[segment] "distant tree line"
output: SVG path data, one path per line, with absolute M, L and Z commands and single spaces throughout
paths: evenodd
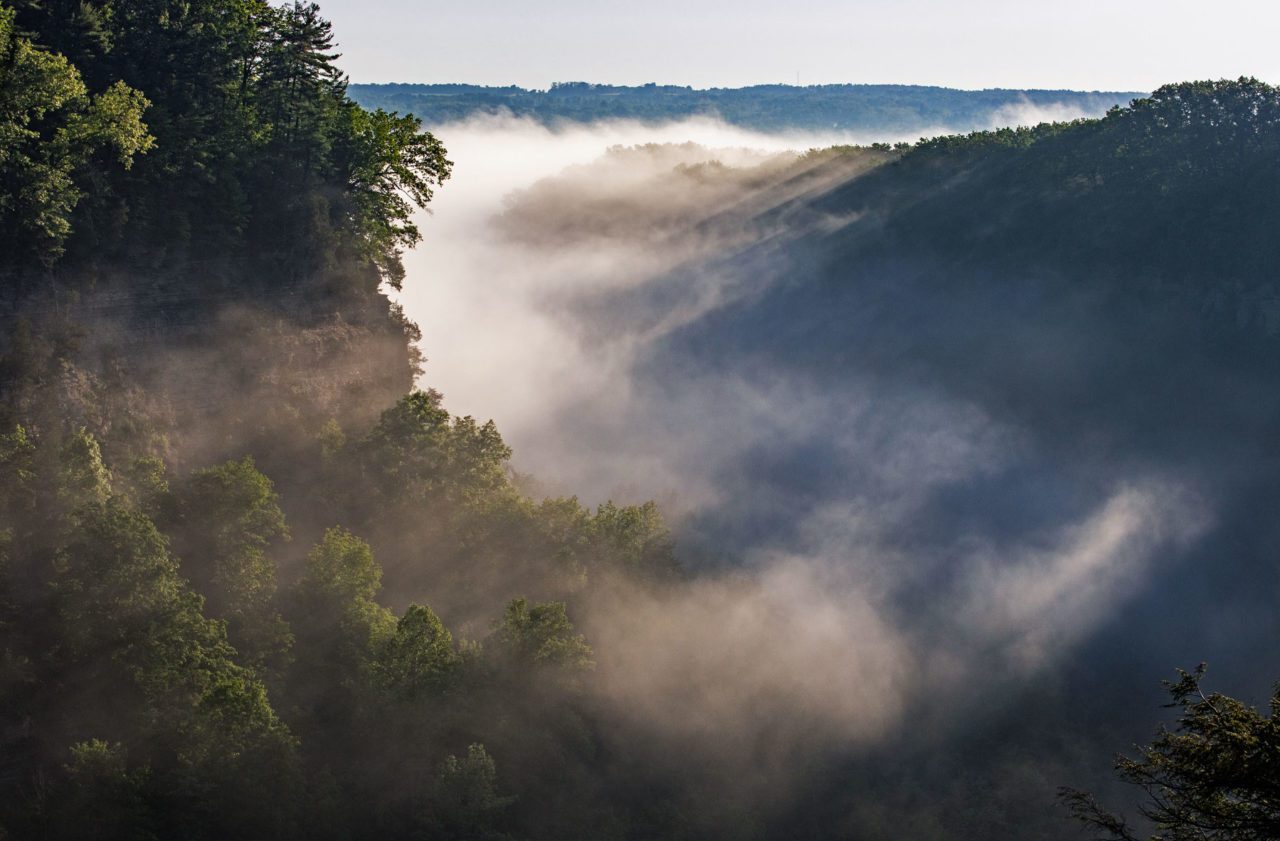
M 992 89 L 971 91 L 929 86 L 850 84 L 794 86 L 784 84 L 702 89 L 671 85 L 616 86 L 581 82 L 557 82 L 546 90 L 454 84 L 351 84 L 350 95 L 363 105 L 412 113 L 433 127 L 481 114 L 506 113 L 551 125 L 561 122 L 586 123 L 609 118 L 659 122 L 702 116 L 720 118 L 730 124 L 760 131 L 794 131 L 880 133 L 898 135 L 948 128 L 963 131 L 988 128 L 1003 107 L 1061 106 L 1097 115 L 1110 107 L 1140 97 L 1142 93 Z

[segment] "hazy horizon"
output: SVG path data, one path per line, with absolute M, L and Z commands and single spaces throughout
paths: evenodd
M 1280 9 L 1245 0 L 1220 3 L 1211 11 L 1190 1 L 1059 4 L 997 0 L 941 8 L 923 1 L 842 3 L 820 0 L 783 5 L 760 2 L 654 3 L 641 8 L 558 0 L 529 7 L 503 0 L 431 8 L 429 15 L 409 0 L 387 0 L 375 16 L 355 0 L 329 0 L 321 6 L 339 34 L 344 69 L 357 83 L 458 82 L 543 89 L 557 81 L 590 81 L 605 84 L 676 84 L 704 88 L 779 83 L 800 85 L 842 83 L 935 85 L 963 89 L 1004 88 L 1016 89 L 1146 91 L 1176 80 L 1249 77 L 1280 78 L 1280 59 L 1272 44 Z

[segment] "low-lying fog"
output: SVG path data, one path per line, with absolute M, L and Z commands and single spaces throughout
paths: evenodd
M 767 354 L 722 358 L 702 329 L 730 308 L 749 305 L 780 285 L 807 282 L 787 244 L 804 231 L 834 235 L 857 218 L 809 212 L 802 199 L 856 175 L 888 155 L 804 156 L 813 147 L 907 139 L 759 135 L 704 119 L 654 127 L 618 122 L 555 131 L 514 119 L 486 118 L 437 128 L 457 167 L 421 224 L 426 241 L 407 258 L 408 278 L 400 301 L 422 328 L 426 386 L 441 389 L 452 412 L 495 419 L 538 494 L 576 494 L 588 503 L 658 500 L 675 527 L 684 559 L 700 574 L 687 588 L 661 596 L 628 593 L 584 607 L 578 619 L 597 647 L 604 690 L 636 725 L 737 761 L 736 768 L 791 768 L 812 744 L 868 745 L 899 737 L 909 715 L 913 740 L 956 739 L 966 724 L 1043 691 L 1038 711 L 1009 720 L 1042 735 L 1032 721 L 1068 703 L 1073 691 L 1052 679 L 1053 670 L 1206 533 L 1218 516 L 1196 473 L 1151 461 L 1119 464 L 1102 449 L 1064 456 L 1017 417 L 999 413 L 946 383 L 952 369 L 981 380 L 983 361 L 933 359 L 912 368 L 912 328 L 879 325 L 873 308 L 847 316 L 862 338 L 807 370 L 772 365 Z M 1121 693 L 1150 688 L 1137 704 L 1144 721 L 1160 698 L 1156 681 L 1192 655 L 1181 638 L 1140 658 L 1147 674 L 1120 669 L 1106 679 L 1078 660 L 1071 669 Z M 1100 759 L 1084 749 L 1070 756 L 1073 772 L 1049 767 L 1066 755 L 1031 759 L 1034 793 L 1012 782 L 1009 798 L 1052 798 L 1052 788 Z M 1039 346 L 1049 367 L 1080 350 L 1065 326 Z M 935 299 L 899 311 L 948 329 L 949 303 Z M 992 122 L 1021 124 L 1078 114 L 1005 112 Z M 757 328 L 803 344 L 781 314 Z M 1003 785 L 1007 774 L 991 765 L 981 785 Z M 906 350 L 874 352 L 878 335 Z M 751 335 L 728 344 L 751 349 Z
M 455 164 L 454 177 L 436 194 L 429 217 L 419 220 L 425 241 L 405 257 L 408 277 L 400 301 L 423 331 L 422 347 L 429 360 L 424 382 L 442 391 L 452 412 L 493 418 L 517 453 L 516 465 L 551 486 L 593 498 L 665 495 L 675 490 L 663 477 L 648 481 L 632 475 L 612 475 L 605 453 L 592 454 L 599 463 L 597 476 L 583 477 L 581 446 L 555 431 L 552 419 L 564 407 L 597 397 L 613 400 L 625 395 L 630 350 L 613 341 L 589 341 L 583 334 L 591 326 L 579 324 L 556 304 L 566 295 L 643 282 L 671 267 L 666 254 L 654 254 L 646 242 L 575 240 L 561 244 L 531 243 L 493 224 L 518 192 L 543 179 L 598 161 L 611 147 L 647 144 L 696 144 L 698 148 L 674 148 L 654 158 L 633 157 L 612 167 L 597 167 L 581 189 L 623 193 L 682 163 L 717 160 L 732 164 L 758 163 L 771 157 L 852 140 L 846 137 L 775 136 L 752 133 L 708 119 L 652 126 L 620 121 L 553 131 L 523 119 L 485 117 L 436 129 Z M 654 462 L 665 461 L 663 452 L 654 452 Z
M 705 476 L 690 476 L 686 453 L 636 423 L 630 368 L 640 348 L 676 323 L 691 317 L 689 299 L 673 300 L 664 320 L 649 312 L 610 323 L 607 331 L 574 313 L 572 303 L 606 289 L 642 285 L 695 255 L 670 248 L 714 249 L 726 246 L 659 237 L 636 221 L 626 231 L 591 232 L 589 220 L 572 217 L 577 201 L 622 198 L 670 212 L 668 219 L 646 218 L 645 224 L 685 223 L 734 199 L 729 195 L 691 195 L 678 184 L 653 182 L 677 166 L 716 161 L 735 168 L 787 163 L 806 150 L 844 144 L 913 141 L 919 137 L 755 133 L 708 118 L 656 125 L 618 121 L 550 130 L 529 120 L 487 116 L 435 128 L 455 164 L 454 175 L 434 198 L 430 214 L 418 219 L 425 240 L 406 257 L 408 279 L 399 300 L 422 329 L 428 366 L 422 383 L 441 390 L 452 412 L 494 419 L 515 451 L 515 468 L 533 475 L 549 492 L 574 493 L 589 501 L 662 499 L 672 516 L 697 507 L 716 495 Z M 531 185 L 561 175 L 565 189 L 551 198 L 550 214 L 577 227 L 560 240 L 540 229 L 535 243 L 527 232 L 494 223 Z M 1004 107 L 991 114 L 992 127 L 1092 116 L 1063 108 L 1026 105 Z M 586 408 L 612 417 L 609 429 L 588 443 L 562 426 L 563 413 Z M 610 148 L 662 144 L 671 148 L 604 161 Z M 718 283 L 695 308 L 711 308 L 722 302 Z M 697 419 L 701 406 L 668 407 Z M 720 429 L 717 438 L 735 431 Z

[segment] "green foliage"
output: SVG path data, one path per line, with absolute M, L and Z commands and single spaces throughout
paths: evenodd
M 421 121 L 412 115 L 402 116 L 380 110 L 348 109 L 349 123 L 337 151 L 347 162 L 348 186 L 353 196 L 353 223 L 361 233 L 361 254 L 373 261 L 393 288 L 400 290 L 405 273 L 400 260 L 401 249 L 415 245 L 422 238 L 412 219 L 414 207 L 424 207 L 433 197 L 433 189 L 449 177 L 452 165 L 441 142 L 421 128 Z
M 323 141 L 324 124 L 333 108 L 341 103 L 342 74 L 336 67 L 331 24 L 320 16 L 319 7 L 314 3 L 295 2 L 264 11 L 260 74 L 260 99 L 262 107 L 270 117 L 271 143 L 281 149 Z M 300 163 L 304 167 L 312 162 L 307 148 Z
M 179 533 L 178 552 L 183 561 L 183 572 L 206 598 L 212 611 L 220 616 L 260 609 L 268 603 L 276 588 L 275 569 L 266 554 L 267 548 L 278 538 L 288 539 L 288 529 L 272 481 L 257 469 L 252 457 L 247 457 L 198 471 L 175 494 L 174 529 Z
M 98 710 L 99 726 L 143 752 L 141 758 L 174 774 L 168 783 L 201 780 L 211 789 L 193 806 L 192 820 L 224 803 L 242 800 L 257 803 L 254 812 L 217 817 L 231 826 L 288 808 L 285 800 L 264 810 L 264 805 L 290 785 L 292 737 L 273 712 L 262 684 L 234 661 L 235 651 L 227 642 L 223 625 L 201 615 L 202 600 L 185 588 L 163 537 L 147 518 L 112 501 L 88 512 L 71 542 L 60 551 L 52 586 L 61 635 L 52 666 L 81 676 L 75 690 L 58 699 L 57 706 L 71 711 L 79 707 Z
M 231 662 L 233 651 L 226 643 L 222 624 L 201 617 L 202 600 L 185 588 L 163 536 L 145 516 L 110 502 L 88 515 L 74 540 L 61 552 L 55 584 L 57 602 L 67 630 L 65 652 L 74 657 L 95 655 L 114 650 L 127 666 L 124 670 L 150 700 L 184 694 L 189 700 L 180 706 L 193 716 L 217 697 L 226 700 L 242 695 L 233 705 L 247 730 L 275 725 L 259 686 Z M 223 718 L 221 735 L 209 731 L 206 738 L 235 738 L 231 722 Z
M 76 837 L 106 841 L 125 837 L 140 839 L 156 838 L 153 815 L 147 797 L 151 776 L 148 768 L 129 769 L 126 751 L 121 743 L 110 744 L 97 738 L 72 745 L 69 761 L 64 767 L 66 777 L 53 795 L 54 808 L 50 810 L 53 826 L 51 834 L 55 837 Z
M 516 799 L 498 795 L 496 764 L 483 745 L 477 743 L 469 746 L 466 756 L 460 759 L 450 754 L 441 764 L 437 777 L 432 805 L 427 822 L 433 836 L 448 839 L 498 839 L 506 837 L 495 829 L 502 812 Z
M 326 464 L 335 460 L 346 445 L 346 436 L 340 424 L 333 418 L 328 418 L 321 428 L 319 435 L 320 452 L 321 458 Z
M 490 612 L 516 594 L 544 600 L 583 589 L 597 571 L 657 579 L 672 576 L 677 570 L 670 537 L 656 505 L 618 506 L 608 502 L 592 513 L 574 498 L 548 499 L 536 503 L 519 493 L 507 466 L 511 452 L 492 422 L 482 424 L 469 417 L 452 417 L 435 391 L 411 392 L 381 416 L 372 431 L 354 443 L 330 452 L 331 483 L 340 487 L 341 511 L 369 522 L 380 556 L 406 560 L 423 559 L 421 565 L 397 564 L 396 586 L 435 594 L 474 614 Z M 509 596 L 496 604 L 491 594 L 505 591 Z
M 306 573 L 299 587 L 304 596 L 318 604 L 327 603 L 342 605 L 372 602 L 380 588 L 381 572 L 373 558 L 371 549 L 367 543 L 338 526 L 327 530 L 322 540 L 308 556 Z
M 278 539 L 288 540 L 289 532 L 272 481 L 257 469 L 253 459 L 248 456 L 198 471 L 171 496 L 165 508 L 165 528 L 172 537 L 184 574 L 206 601 L 206 613 L 227 620 L 229 634 L 244 664 L 260 667 L 266 660 L 282 658 L 292 642 L 287 626 L 275 608 L 276 568 L 267 551 Z
M 1239 700 L 1217 693 L 1206 695 L 1200 686 L 1205 669 L 1203 664 L 1191 673 L 1179 670 L 1180 680 L 1165 683 L 1179 717 L 1173 729 L 1162 728 L 1151 745 L 1141 747 L 1136 757 L 1120 757 L 1114 766 L 1121 780 L 1144 793 L 1140 814 L 1157 828 L 1150 841 L 1259 841 L 1280 837 L 1280 696 L 1278 687 L 1266 715 Z M 1139 837 L 1124 818 L 1103 810 L 1091 795 L 1072 789 L 1062 789 L 1062 798 L 1078 820 L 1111 838 L 1132 841 Z
M 89 505 L 105 502 L 111 494 L 110 475 L 103 461 L 100 447 L 96 439 L 81 426 L 67 436 L 62 444 L 60 456 L 60 473 L 57 484 L 63 505 L 70 511 Z
M 293 622 L 303 648 L 325 650 L 326 671 L 340 684 L 358 683 L 376 650 L 396 633 L 396 622 L 393 614 L 376 602 L 382 575 L 369 544 L 342 528 L 329 528 L 308 556 L 304 575 L 296 588 Z M 314 656 L 317 652 L 300 652 L 300 657 Z
M 374 683 L 402 698 L 412 700 L 422 695 L 437 692 L 449 686 L 462 662 L 462 658 L 454 646 L 452 635 L 437 616 L 427 606 L 411 605 L 397 623 L 395 632 L 384 640 L 377 651 L 372 667 L 372 678 Z
M 600 556 L 607 559 L 610 564 L 633 573 L 654 576 L 671 575 L 678 567 L 670 535 L 656 504 L 651 501 L 638 506 L 618 506 L 611 502 L 599 506 L 590 526 L 592 539 Z
M 118 163 L 127 168 L 136 155 L 149 149 L 153 139 L 140 118 L 149 103 L 143 95 L 119 81 L 91 97 L 78 71 L 66 58 L 39 48 L 19 33 L 14 10 L 0 5 L 0 156 L 0 237 L 8 244 L 1 259 L 5 264 L 30 258 L 47 265 L 58 257 L 71 230 L 71 215 L 84 193 L 80 177 L 100 149 L 113 149 Z
M 450 173 L 443 146 L 413 118 L 362 110 L 346 97 L 346 81 L 336 66 L 331 27 L 312 2 L 273 7 L 259 0 L 200 0 L 185 4 L 100 2 L 90 4 L 25 2 L 0 17 L 0 39 L 10 57 L 0 78 L 0 221 L 7 236 L 25 236 L 33 248 L 12 256 L 16 270 L 56 261 L 67 239 L 72 264 L 98 266 L 143 256 L 148 265 L 196 267 L 195 279 L 261 289 L 251 276 L 265 270 L 290 283 L 323 276 L 332 291 L 368 296 L 381 278 L 399 287 L 404 275 L 399 252 L 419 239 L 410 215 Z M 59 53 L 37 48 L 18 32 L 31 32 Z M 270 238 L 260 233 L 264 226 L 287 236 Z M 151 150 L 131 171 L 125 171 L 139 153 Z
M 431 391 L 413 391 L 384 413 L 363 444 L 363 460 L 384 505 L 409 505 L 472 500 L 506 486 L 505 464 L 511 453 L 491 421 L 481 425 L 470 417 L 454 418 L 441 406 L 441 394 Z
M 170 486 L 167 477 L 167 468 L 163 459 L 156 456 L 144 456 L 131 461 L 124 470 L 120 471 L 120 493 L 131 506 L 146 513 L 154 518 L 169 498 Z
M 262 682 L 237 664 L 223 625 L 202 615 L 203 601 L 186 587 L 164 536 L 127 495 L 112 495 L 108 468 L 96 439 L 82 427 L 36 439 L 20 426 L 0 442 L 0 457 L 5 462 L 4 505 L 0 507 L 0 534 L 5 535 L 0 566 L 0 679 L 5 739 L 11 739 L 15 720 L 38 734 L 51 748 L 77 744 L 71 765 L 42 765 L 41 756 L 18 751 L 24 774 L 47 774 L 52 784 L 46 799 L 28 802 L 16 813 L 19 826 L 45 822 L 54 838 L 85 834 L 81 822 L 90 814 L 101 837 L 257 833 L 266 822 L 287 821 L 292 806 L 293 738 L 271 708 Z M 180 810 L 157 811 L 156 803 L 186 801 Z
M 32 517 L 36 502 L 36 469 L 34 457 L 36 448 L 26 429 L 19 425 L 11 431 L 0 434 L 0 504 L 6 525 Z
M 584 636 L 575 633 L 564 603 L 559 602 L 530 605 L 521 597 L 509 603 L 491 638 L 491 647 L 519 663 L 540 667 L 544 666 L 570 673 L 586 671 L 594 667 L 591 657 L 593 653 Z

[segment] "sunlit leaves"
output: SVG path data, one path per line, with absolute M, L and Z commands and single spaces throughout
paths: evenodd
M 523 598 L 510 601 L 491 639 L 491 645 L 518 661 L 531 665 L 552 667 L 570 672 L 588 670 L 593 667 L 592 650 L 584 636 L 575 633 L 564 604 L 557 602 L 530 605 Z
M 100 148 L 114 149 L 117 162 L 127 167 L 136 155 L 146 151 L 153 142 L 141 117 L 148 104 L 144 95 L 120 82 L 91 98 L 78 71 L 64 57 L 38 48 L 17 33 L 14 11 L 0 6 L 0 49 L 6 57 L 0 68 L 0 233 L 14 246 L 6 256 L 6 263 L 28 257 L 47 263 L 57 258 L 71 229 L 71 214 L 84 193 L 75 176 Z
M 397 623 L 395 631 L 379 647 L 371 669 L 375 683 L 403 698 L 412 699 L 448 686 L 461 663 L 461 658 L 454 645 L 452 635 L 437 616 L 427 606 L 411 605 Z
M 356 229 L 361 232 L 363 253 L 377 264 L 385 279 L 398 290 L 403 280 L 403 268 L 399 262 L 400 251 L 417 243 L 422 237 L 412 219 L 415 208 L 425 207 L 432 198 L 434 188 L 448 179 L 452 167 L 442 143 L 430 133 L 422 130 L 420 120 L 413 116 L 354 108 L 347 111 L 349 122 L 339 145 L 339 153 L 345 161 L 348 187 L 353 198 Z

